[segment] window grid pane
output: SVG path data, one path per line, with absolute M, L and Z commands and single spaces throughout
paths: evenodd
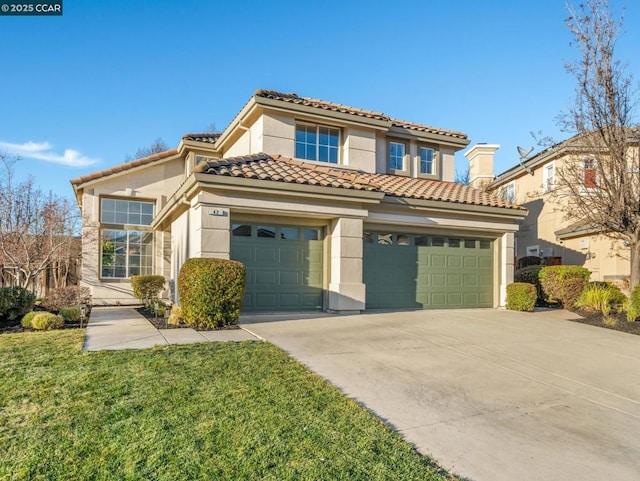
M 405 145 L 401 143 L 391 142 L 390 145 L 390 159 L 389 164 L 391 170 L 404 170 L 404 163 Z
M 101 248 L 101 276 L 107 278 L 128 278 L 134 275 L 147 275 L 153 273 L 153 232 L 113 230 L 103 230 Z
M 333 163 L 338 163 L 339 135 L 339 129 L 327 127 L 310 125 L 298 125 L 296 128 L 296 135 L 295 154 L 296 158 Z
M 434 150 L 430 148 L 420 148 L 420 173 L 425 174 L 433 174 L 433 166 Z
M 119 224 L 140 225 L 151 225 L 153 219 L 154 209 L 154 204 L 151 202 L 145 202 L 116 199 L 101 199 L 101 223 Z

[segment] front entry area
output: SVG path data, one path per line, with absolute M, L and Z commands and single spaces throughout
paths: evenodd
M 265 223 L 232 223 L 231 259 L 244 263 L 246 267 L 246 291 L 242 308 L 243 312 L 260 311 L 288 311 L 321 310 L 323 306 L 323 255 L 324 229 L 320 227 L 290 226 Z
M 403 309 L 493 307 L 493 240 L 479 238 L 407 234 L 388 232 L 364 232 L 363 265 L 363 274 L 366 287 L 366 305 L 368 309 Z

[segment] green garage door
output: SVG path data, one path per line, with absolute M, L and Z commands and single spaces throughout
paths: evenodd
M 242 311 L 322 310 L 323 298 L 322 273 L 323 267 L 323 229 L 316 227 L 306 227 L 240 223 L 234 223 L 232 227 L 231 250 L 231 258 L 245 264 L 247 273 L 246 293 L 243 303 Z
M 390 309 L 407 308 L 444 308 L 493 307 L 493 241 L 488 239 L 400 234 L 387 232 L 364 232 L 364 281 L 366 285 L 366 307 Z

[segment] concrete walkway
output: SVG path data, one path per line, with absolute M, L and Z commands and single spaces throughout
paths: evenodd
M 188 344 L 206 342 L 258 340 L 258 338 L 244 329 L 211 331 L 197 331 L 191 328 L 171 329 L 157 329 L 133 308 L 121 307 L 93 307 L 86 332 L 83 349 L 87 351 L 131 349 L 144 349 L 159 345 Z

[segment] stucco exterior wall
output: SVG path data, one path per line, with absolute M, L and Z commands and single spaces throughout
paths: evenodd
M 82 199 L 84 222 L 82 248 L 82 276 L 81 285 L 91 288 L 93 301 L 99 304 L 134 304 L 139 301 L 132 295 L 131 285 L 129 279 L 100 279 L 100 200 L 101 196 L 139 200 L 154 201 L 156 212 L 163 206 L 167 199 L 178 187 L 184 178 L 184 163 L 182 159 L 174 159 L 155 165 L 149 166 L 110 177 L 85 188 Z M 164 274 L 166 267 L 165 262 L 164 235 L 157 232 L 154 236 L 154 255 L 153 268 L 155 274 Z
M 536 248 L 546 257 L 562 257 L 562 264 L 584 266 L 592 272 L 591 281 L 620 280 L 629 275 L 629 249 L 620 242 L 601 235 L 587 235 L 561 240 L 557 239 L 555 232 L 565 228 L 575 222 L 566 212 L 567 197 L 543 192 L 544 168 L 549 162 L 532 169 L 532 175 L 523 172 L 513 180 L 515 188 L 515 202 L 527 208 L 529 212 L 516 235 L 515 241 L 516 245 L 515 253 L 517 258 L 525 257 Z M 556 173 L 562 166 L 571 157 L 553 159 Z M 496 193 L 500 193 L 503 187 L 496 189 Z
M 372 173 L 376 173 L 376 136 L 375 131 L 355 128 L 345 128 L 343 131 L 344 138 L 343 151 L 343 164 L 351 168 L 360 170 Z

